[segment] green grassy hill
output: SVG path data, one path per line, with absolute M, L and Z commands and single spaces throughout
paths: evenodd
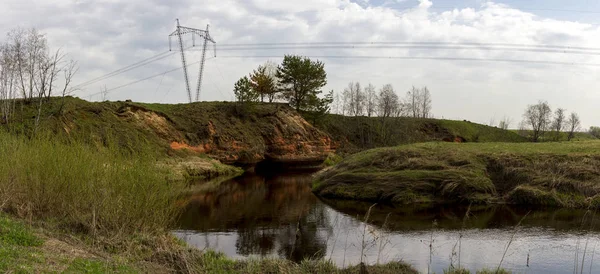
M 404 145 L 395 147 L 371 149 L 350 156 L 331 168 L 319 174 L 313 186 L 313 192 L 327 198 L 336 198 L 405 204 L 420 203 L 505 203 L 567 207 L 600 207 L 600 141 L 579 141 L 577 142 L 513 143 L 465 143 L 461 144 L 436 142 Z
M 349 117 L 340 115 L 330 114 L 323 118 L 316 126 L 332 136 L 333 140 L 337 142 L 339 152 L 354 152 L 371 148 L 430 141 L 485 142 L 525 142 L 528 140 L 514 132 L 479 124 L 463 121 L 432 119 L 423 119 L 403 117 L 382 119 L 381 117 Z

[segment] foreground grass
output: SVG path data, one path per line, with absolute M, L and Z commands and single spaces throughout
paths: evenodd
M 600 141 L 583 141 L 581 142 L 547 143 L 427 143 L 369 150 L 347 158 L 337 165 L 319 174 L 313 185 L 314 192 L 325 197 L 401 203 L 509 203 L 529 205 L 542 205 L 566 207 L 600 207 Z

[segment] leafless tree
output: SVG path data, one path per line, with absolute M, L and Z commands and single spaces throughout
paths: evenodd
M 393 88 L 392 84 L 386 84 L 380 89 L 378 108 L 379 106 L 379 116 L 386 118 L 391 116 L 395 113 L 398 106 L 398 97 Z
M 397 107 L 395 108 L 394 117 L 405 117 L 410 116 L 410 112 L 411 110 L 409 104 L 399 99 Z
M 365 106 L 366 108 L 367 116 L 370 117 L 376 113 L 377 108 L 378 96 L 376 92 L 375 86 L 369 83 L 365 88 L 364 92 L 366 97 L 366 102 Z
M 0 123 L 7 123 L 14 112 L 17 94 L 16 93 L 16 68 L 15 70 L 16 63 L 11 53 L 11 49 L 8 44 L 0 45 Z
M 488 123 L 488 126 L 493 127 L 494 127 L 496 122 L 496 118 L 495 117 L 491 117 Z
M 571 113 L 567 119 L 567 122 L 566 122 L 568 130 L 569 130 L 567 140 L 568 138 L 568 142 L 574 138 L 575 132 L 579 131 L 579 130 L 581 126 L 581 122 L 579 117 L 577 113 L 573 112 L 571 112 Z
M 30 102 L 35 99 L 37 100 L 38 110 L 35 122 L 36 126 L 34 130 L 37 130 L 42 109 L 43 101 L 49 99 L 53 94 L 55 88 L 62 89 L 61 94 L 63 97 L 72 91 L 71 86 L 72 79 L 78 69 L 75 61 L 65 61 L 66 55 L 59 49 L 52 53 L 49 48 L 46 37 L 33 28 L 26 30 L 17 28 L 9 32 L 7 38 L 7 43 L 3 46 L 2 53 L 2 98 L 14 98 L 19 94 L 25 101 Z M 3 111 L 5 121 L 7 118 L 7 114 Z M 64 81 L 60 80 L 62 74 Z
M 554 135 L 555 141 L 558 141 L 560 137 L 560 134 L 564 127 L 564 124 L 566 119 L 565 114 L 566 116 L 566 110 L 562 108 L 557 108 L 555 111 L 554 120 L 552 124 L 552 131 L 554 131 L 555 137 Z
M 348 104 L 347 108 L 349 111 L 349 115 L 356 116 L 362 115 L 364 107 L 366 97 L 362 90 L 361 86 L 359 82 L 352 82 L 348 84 L 348 86 L 344 91 L 343 96 L 346 97 L 346 103 Z
M 331 108 L 332 113 L 339 114 L 341 114 L 341 103 L 342 105 L 340 94 L 339 96 L 339 92 L 334 92 L 333 100 Z
M 429 89 L 426 86 L 421 89 L 420 95 L 420 99 L 421 107 L 420 106 L 421 114 L 421 118 L 430 118 L 431 106 L 432 103 L 431 96 Z
M 421 90 L 413 86 L 412 89 L 407 92 L 406 97 L 406 101 L 408 105 L 410 113 L 411 113 L 413 118 L 417 118 L 421 116 L 421 105 L 422 107 L 421 98 Z
M 550 124 L 551 120 L 551 114 L 552 112 L 550 107 L 546 101 L 539 101 L 537 104 L 528 106 L 523 116 L 525 123 L 531 127 L 532 133 L 532 142 L 538 142 L 540 138 L 548 128 Z
M 511 122 L 511 118 L 506 116 L 504 116 L 500 122 L 498 127 L 504 130 L 507 130 L 510 126 Z

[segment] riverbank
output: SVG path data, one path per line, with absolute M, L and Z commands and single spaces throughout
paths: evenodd
M 351 156 L 334 166 L 317 174 L 313 184 L 313 193 L 328 198 L 359 200 L 397 204 L 410 204 L 414 203 L 429 204 L 449 203 L 460 204 L 482 204 L 503 203 L 523 205 L 548 206 L 575 208 L 600 208 L 600 141 L 582 141 L 580 142 L 542 143 L 426 143 L 368 150 Z
M 57 228 L 48 223 L 44 224 L 36 223 L 28 224 L 24 221 L 2 214 L 0 220 L 0 272 L 21 272 L 30 273 L 49 272 L 74 273 L 234 273 L 361 273 L 360 265 L 341 269 L 329 262 L 322 260 L 311 261 L 307 260 L 299 264 L 282 259 L 264 259 L 232 260 L 219 253 L 188 248 L 170 236 L 145 237 L 131 235 L 127 241 L 110 249 L 106 244 L 80 235 L 64 234 Z M 396 262 L 383 265 L 367 266 L 363 269 L 370 273 L 404 273 L 408 274 L 417 273 L 411 266 L 400 262 Z

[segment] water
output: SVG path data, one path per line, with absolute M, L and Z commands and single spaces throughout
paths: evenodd
M 536 210 L 503 206 L 487 207 L 445 207 L 434 208 L 394 207 L 379 205 L 373 207 L 367 222 L 362 222 L 371 204 L 362 202 L 321 200 L 310 192 L 310 173 L 290 173 L 283 175 L 266 177 L 255 175 L 245 175 L 226 182 L 205 192 L 194 194 L 181 202 L 187 207 L 174 234 L 199 249 L 208 248 L 222 252 L 233 258 L 262 257 L 278 257 L 299 261 L 305 258 L 330 259 L 340 267 L 359 263 L 364 249 L 364 261 L 370 264 L 399 260 L 409 263 L 421 272 L 432 272 L 441 273 L 451 265 L 460 266 L 473 270 L 484 268 L 496 268 L 504 256 L 502 267 L 517 273 L 573 273 L 576 264 L 579 272 L 583 261 L 585 273 L 589 273 L 592 262 L 592 273 L 600 273 L 598 251 L 600 246 L 596 246 L 600 238 L 599 216 L 591 212 L 564 209 Z

